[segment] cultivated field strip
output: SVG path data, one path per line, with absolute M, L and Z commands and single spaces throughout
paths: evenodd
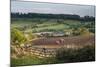
M 95 42 L 95 37 L 93 36 L 77 36 L 73 37 L 57 37 L 47 38 L 43 38 L 32 41 L 30 42 L 34 45 L 39 45 L 37 46 L 42 45 L 42 46 L 45 45 L 55 45 L 53 46 L 58 45 L 72 45 L 70 44 L 79 45 L 84 45 L 89 44 L 87 45 L 92 44 L 96 43 Z M 63 40 L 63 41 L 60 40 L 64 39 Z M 56 42 L 59 41 L 59 43 Z

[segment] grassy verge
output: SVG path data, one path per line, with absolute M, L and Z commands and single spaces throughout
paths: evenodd
M 37 65 L 44 64 L 51 64 L 56 63 L 56 62 L 55 58 L 39 58 L 35 56 L 26 56 L 23 58 L 19 58 L 17 59 L 11 58 L 11 66 L 17 66 L 30 65 L 36 65 L 39 64 Z

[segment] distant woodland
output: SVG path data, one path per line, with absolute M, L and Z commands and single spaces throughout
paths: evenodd
M 91 16 L 87 16 L 89 15 L 82 17 L 78 16 L 80 15 L 70 14 L 48 14 L 34 13 L 11 13 L 11 18 L 40 18 L 53 19 L 70 19 L 75 20 L 88 21 L 95 21 L 95 17 Z

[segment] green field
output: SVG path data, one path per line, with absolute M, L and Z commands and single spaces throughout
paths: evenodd
M 62 22 L 58 22 L 54 20 L 53 21 L 51 20 L 46 21 L 42 22 L 41 21 L 39 22 L 33 21 L 35 20 L 31 21 L 33 20 L 29 21 L 27 19 L 25 20 L 18 20 L 17 18 L 17 21 L 12 21 L 11 27 L 19 28 L 23 28 L 26 29 L 24 30 L 28 32 L 31 31 L 35 32 L 33 31 L 38 32 L 39 32 L 43 31 L 41 32 L 46 31 L 63 31 L 69 29 L 73 29 L 75 27 L 81 27 L 82 26 L 81 21 L 73 20 L 63 20 Z

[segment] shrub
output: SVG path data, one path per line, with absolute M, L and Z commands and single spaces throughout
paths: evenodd
M 12 42 L 15 46 L 16 44 L 20 46 L 21 44 L 25 43 L 27 39 L 25 37 L 22 31 L 21 31 L 17 29 L 13 28 L 12 30 L 11 28 L 11 44 Z
M 58 50 L 57 51 L 56 58 L 58 61 L 59 62 L 77 62 L 90 61 L 94 61 L 95 59 L 95 51 L 94 47 L 90 46 L 85 46 L 87 47 L 80 48 L 76 50 L 74 49 L 69 48 L 69 49 L 62 48 Z

